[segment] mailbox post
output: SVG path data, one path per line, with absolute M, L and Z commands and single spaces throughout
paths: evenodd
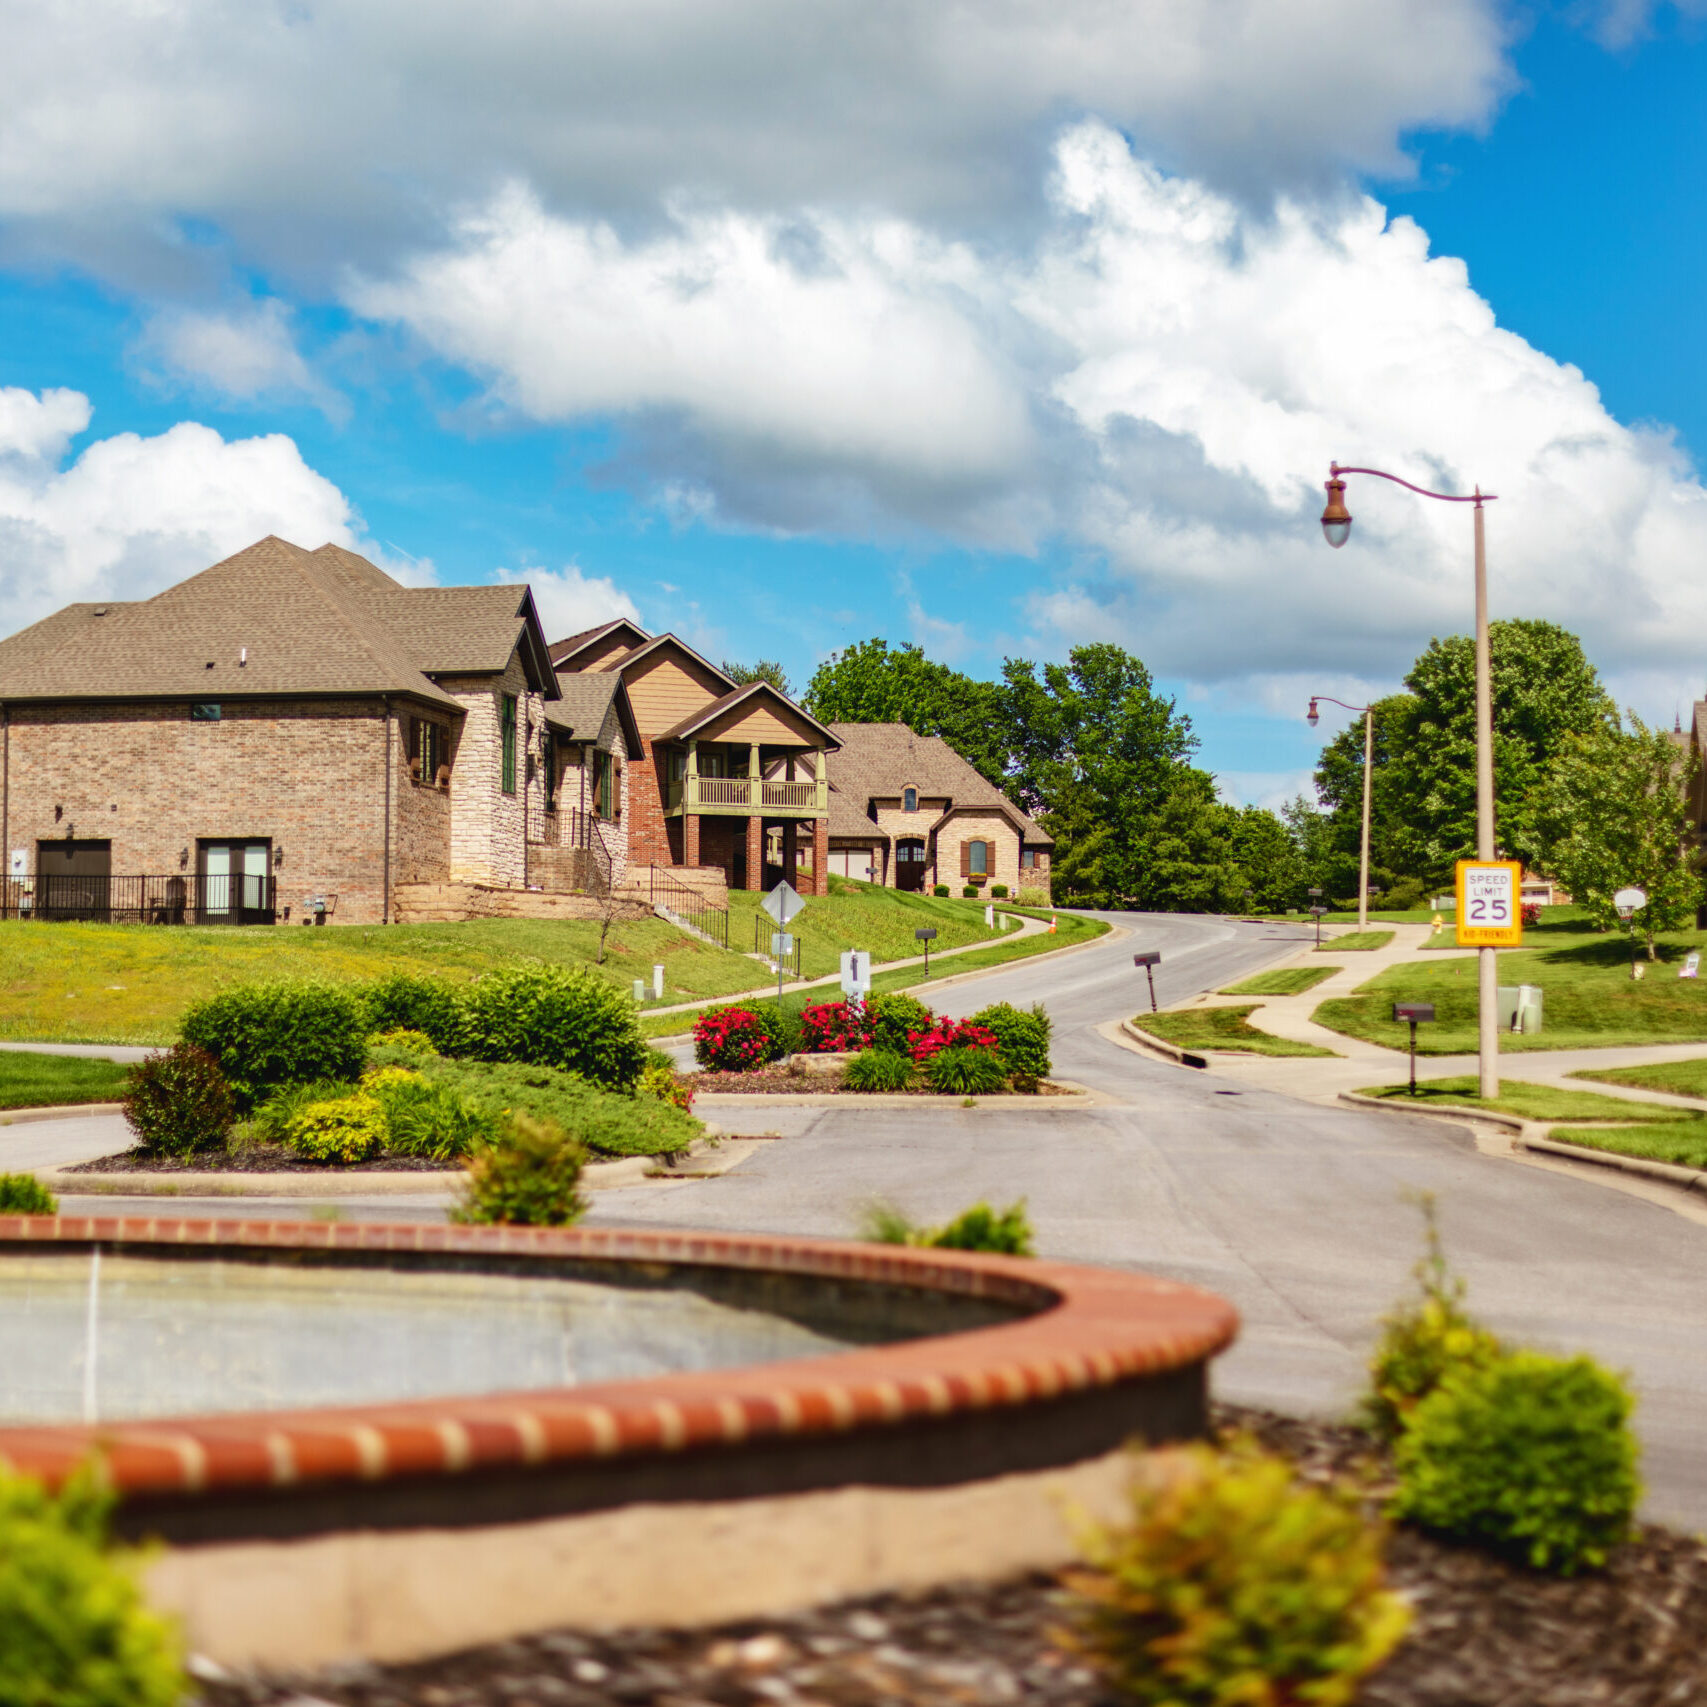
M 1315 917 L 1316 927 L 1316 933 L 1315 946 L 1319 949 L 1322 943 L 1321 932 L 1321 921 L 1326 909 L 1318 902 L 1310 907 L 1309 912 Z
M 1417 1025 L 1422 1022 L 1433 1022 L 1436 1016 L 1434 1004 L 1428 1003 L 1395 1003 L 1393 1007 L 1393 1020 L 1409 1023 L 1409 1040 L 1410 1070 L 1409 1093 L 1413 1097 L 1417 1094 L 1416 1057 Z
M 936 927 L 917 927 L 914 933 L 916 941 L 924 943 L 924 973 L 928 976 L 930 942 L 939 934 Z
M 1147 951 L 1134 954 L 1134 965 L 1141 967 L 1146 971 L 1152 1008 L 1152 1012 L 1158 1011 L 1153 972 L 1154 966 L 1160 962 L 1161 957 L 1159 951 Z

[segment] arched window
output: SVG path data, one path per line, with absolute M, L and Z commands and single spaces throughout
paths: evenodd
M 903 790 L 902 801 L 902 811 L 909 813 L 915 813 L 918 809 L 918 792 L 916 788 L 908 787 Z
M 964 874 L 975 878 L 988 876 L 989 860 L 989 843 L 982 840 L 974 840 L 964 844 Z

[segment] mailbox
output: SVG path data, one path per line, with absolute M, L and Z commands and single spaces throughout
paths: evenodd
M 1435 1005 L 1430 1003 L 1395 1003 L 1393 1007 L 1393 1018 L 1395 1022 L 1408 1022 L 1412 1024 L 1435 1021 Z
M 1133 958 L 1134 965 L 1140 967 L 1149 967 L 1160 963 L 1161 959 L 1160 953 L 1156 951 L 1147 951 L 1135 954 Z

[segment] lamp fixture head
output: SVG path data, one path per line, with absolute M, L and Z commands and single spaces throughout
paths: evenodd
M 1313 696 L 1309 703 L 1306 718 L 1307 723 L 1313 728 L 1318 725 L 1320 718 L 1317 699 Z
M 1344 502 L 1345 482 L 1339 478 L 1336 464 L 1333 474 L 1325 484 L 1328 500 L 1321 517 L 1323 532 L 1329 545 L 1337 549 L 1348 541 L 1353 520 Z

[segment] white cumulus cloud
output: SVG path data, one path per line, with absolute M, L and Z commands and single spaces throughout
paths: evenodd
M 288 306 L 276 299 L 268 299 L 234 310 L 211 312 L 172 307 L 155 314 L 136 351 L 147 369 L 158 370 L 163 379 L 238 402 L 307 400 L 334 416 L 344 412 L 340 401 L 313 372 L 297 347 Z
M 640 615 L 632 600 L 608 577 L 587 575 L 573 562 L 559 570 L 499 568 L 492 579 L 504 584 L 528 583 L 549 641 L 554 642 L 619 617 L 640 623 Z

